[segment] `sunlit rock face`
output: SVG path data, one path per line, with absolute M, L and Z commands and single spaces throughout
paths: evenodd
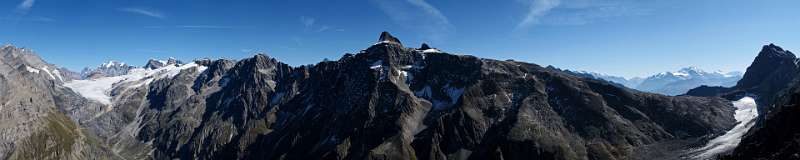
M 65 71 L 42 60 L 30 50 L 7 45 L 0 48 L 0 159 L 89 159 L 93 156 L 106 157 L 113 157 L 110 150 L 103 148 L 103 144 L 99 143 L 91 133 L 84 132 L 77 122 L 68 117 L 71 108 L 78 106 L 88 109 L 96 107 L 68 89 L 61 86 L 63 82 L 69 80 L 64 75 Z

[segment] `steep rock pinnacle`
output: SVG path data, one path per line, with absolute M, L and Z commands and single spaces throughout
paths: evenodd
M 432 49 L 428 44 L 424 43 L 423 43 L 419 49 L 419 50 L 423 50 Z
M 402 45 L 402 42 L 401 44 L 400 40 L 393 36 L 389 33 L 384 31 L 384 32 L 381 33 L 379 40 L 379 42 L 385 42 L 396 43 Z

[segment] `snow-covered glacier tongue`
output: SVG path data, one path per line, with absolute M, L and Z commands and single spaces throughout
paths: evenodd
M 740 142 L 744 134 L 755 124 L 755 120 L 758 115 L 755 99 L 751 97 L 744 97 L 732 103 L 736 109 L 734 117 L 738 124 L 733 128 L 722 135 L 711 140 L 703 147 L 690 151 L 691 159 L 696 159 L 701 160 L 712 159 L 716 156 L 722 154 L 732 151 Z

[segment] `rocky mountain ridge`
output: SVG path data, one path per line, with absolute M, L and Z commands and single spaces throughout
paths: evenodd
M 293 67 L 265 55 L 258 55 L 238 61 L 224 60 L 198 60 L 191 63 L 134 69 L 125 75 L 84 80 L 73 80 L 60 87 L 67 99 L 52 106 L 70 119 L 90 137 L 96 137 L 95 145 L 101 157 L 111 159 L 438 159 L 618 159 L 679 158 L 687 148 L 695 147 L 733 127 L 735 123 L 732 104 L 725 99 L 687 96 L 667 96 L 636 91 L 598 80 L 586 78 L 524 62 L 494 60 L 446 53 L 426 45 L 419 48 L 407 48 L 395 37 L 382 32 L 378 43 L 356 54 L 346 54 L 337 61 L 324 61 L 317 64 Z M 84 87 L 108 81 L 100 87 Z

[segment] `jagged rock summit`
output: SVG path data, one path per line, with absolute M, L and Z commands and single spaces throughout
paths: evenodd
M 742 80 L 738 82 L 736 88 L 743 89 L 750 89 L 758 86 L 763 82 L 768 82 L 772 84 L 779 84 L 770 82 L 771 81 L 778 81 L 787 82 L 793 78 L 797 71 L 797 59 L 795 55 L 789 51 L 784 50 L 780 47 L 773 44 L 765 45 L 753 62 L 748 68 Z M 779 83 L 784 84 L 786 83 Z
M 423 50 L 434 49 L 432 48 L 427 44 L 425 43 L 422 43 L 421 48 L 420 46 L 419 50 Z
M 786 50 L 785 50 L 779 46 L 776 45 L 772 43 L 769 44 L 762 47 L 762 51 L 759 53 L 758 57 L 763 57 L 780 58 L 784 58 L 793 59 L 797 57 L 790 51 Z
M 172 65 L 179 65 L 183 64 L 182 62 L 172 57 L 169 57 L 167 61 L 163 60 L 151 59 L 145 64 L 144 68 L 147 69 L 157 69 L 165 66 Z
M 381 33 L 379 40 L 379 42 L 384 43 L 395 43 L 401 45 L 402 45 L 401 41 L 395 37 L 393 36 L 388 32 L 385 31 Z

